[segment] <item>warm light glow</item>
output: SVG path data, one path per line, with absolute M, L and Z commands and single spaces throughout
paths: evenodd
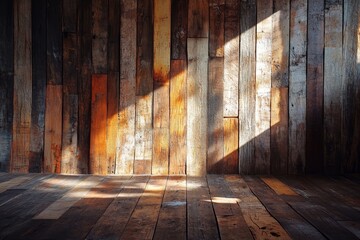
M 238 198 L 234 198 L 220 197 L 212 197 L 211 200 L 203 200 L 206 202 L 211 202 L 221 204 L 236 204 L 242 201 Z

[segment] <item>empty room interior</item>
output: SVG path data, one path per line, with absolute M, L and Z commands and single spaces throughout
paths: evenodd
M 0 239 L 125 239 L 195 239 L 255 239 L 326 239 L 343 240 L 360 239 L 360 1 L 356 0 L 0 0 Z

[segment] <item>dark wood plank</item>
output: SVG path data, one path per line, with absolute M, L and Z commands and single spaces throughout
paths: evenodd
M 291 238 L 296 239 L 325 239 L 325 237 L 314 227 L 304 219 L 295 211 L 283 200 L 278 195 L 265 185 L 261 180 L 256 177 L 252 177 L 248 176 L 245 180 L 252 192 L 256 195 L 272 216 L 276 218 L 276 219 L 286 231 L 287 231 Z
M 46 99 L 45 123 L 44 150 L 44 173 L 60 173 L 61 169 L 62 129 L 62 102 L 63 98 L 62 91 L 62 85 L 55 85 L 47 84 Z
M 30 153 L 30 140 L 31 118 L 32 88 L 32 67 L 31 52 L 32 48 L 31 39 L 31 2 L 22 0 L 14 1 L 14 85 L 13 108 L 13 127 L 12 144 L 10 166 L 10 171 L 28 173 Z
M 108 49 L 108 0 L 98 0 L 96 1 L 92 1 L 92 33 L 93 37 L 92 42 L 92 59 L 93 73 L 100 74 L 107 73 L 108 67 L 107 57 Z
M 120 88 L 119 117 L 120 124 L 119 139 L 119 148 L 117 151 L 116 173 L 128 174 L 132 174 L 134 169 L 135 133 L 135 122 L 136 84 L 136 32 L 133 30 L 136 29 L 136 1 L 121 1 L 121 23 L 122 25 L 120 33 L 120 40 L 121 44 L 120 53 Z
M 325 3 L 325 22 L 324 65 L 324 172 L 329 173 L 335 173 L 340 170 L 341 162 L 341 127 L 338 126 L 341 122 L 342 97 L 341 95 L 342 81 L 338 80 L 342 78 L 342 65 L 343 60 L 342 51 L 343 21 L 343 6 L 342 1 L 337 1 L 327 0 Z
M 157 224 L 153 239 L 186 239 L 187 234 L 186 229 L 186 176 L 173 176 L 169 178 L 167 184 L 159 215 Z
M 138 200 L 144 191 L 146 185 L 149 179 L 149 176 L 134 176 L 130 181 L 125 182 L 123 188 L 96 223 L 89 233 L 86 238 L 89 239 L 119 239 L 124 230 L 126 225 L 130 218 L 133 211 L 137 204 Z
M 77 64 L 78 56 L 78 38 L 77 34 L 71 33 L 64 33 L 63 36 L 63 90 L 64 94 L 77 94 L 78 92 L 78 62 Z
M 252 192 L 244 180 L 240 176 L 236 175 L 225 175 L 226 182 L 236 198 L 248 227 L 255 239 L 264 239 L 262 238 L 271 239 L 291 239 L 287 232 L 283 228 L 275 218 L 268 212 L 264 206 L 260 201 Z
M 91 119 L 90 115 L 91 111 L 91 73 L 92 69 L 91 60 L 91 51 L 88 50 L 92 48 L 92 26 L 91 22 L 92 10 L 91 1 L 85 0 L 81 0 L 79 7 L 78 19 L 79 41 L 79 61 L 80 75 L 78 81 L 79 99 L 79 125 L 78 127 L 79 131 L 78 135 L 79 157 L 79 164 L 78 166 L 82 174 L 83 173 L 88 173 L 88 167 L 90 143 L 90 127 Z
M 109 0 L 108 29 L 108 71 L 111 72 L 119 72 L 120 68 L 120 15 L 120 4 L 121 6 L 120 0 Z
M 225 37 L 224 32 L 225 24 L 224 26 L 225 18 L 225 0 L 210 0 L 209 3 L 209 56 L 212 57 L 224 57 L 224 53 Z
M 188 176 L 187 179 L 187 239 L 220 239 L 220 237 L 217 226 L 215 214 L 212 206 L 211 199 L 208 186 L 205 177 L 192 177 Z
M 77 16 L 79 4 L 79 0 L 63 0 L 63 16 L 62 14 L 63 22 L 63 32 L 68 33 L 73 33 L 77 32 Z
M 47 79 L 46 74 L 47 69 L 46 41 L 46 0 L 41 0 L 39 1 L 32 1 L 32 74 L 32 107 L 31 130 L 30 151 L 29 168 L 29 172 L 41 172 L 43 169 L 44 141 L 45 119 L 45 106 L 46 84 Z
M 128 222 L 125 227 L 124 231 L 120 239 L 152 239 L 154 234 L 161 205 L 164 193 L 167 180 L 167 177 L 161 176 L 152 176 L 149 181 L 142 196 L 140 198 Z
M 187 34 L 188 28 L 187 30 L 188 16 L 187 18 L 188 10 L 188 0 L 172 0 L 171 5 L 171 60 L 186 60 L 186 48 Z
M 360 114 L 359 116 L 360 108 L 359 100 L 360 98 L 360 85 L 358 78 L 360 70 L 359 63 L 359 56 L 356 49 L 359 49 L 359 43 L 356 37 L 359 33 L 359 25 L 360 27 L 359 16 L 360 2 L 354 0 L 344 1 L 343 18 L 344 16 L 343 33 L 343 45 L 342 88 L 342 126 L 341 130 L 342 142 L 342 155 L 341 159 L 343 159 L 342 167 L 342 171 L 347 172 L 359 172 L 360 146 L 360 136 L 359 138 L 360 130 Z
M 47 62 L 47 84 L 54 85 L 62 85 L 62 65 L 63 53 L 62 46 L 63 48 L 62 37 L 62 0 L 47 0 L 46 19 L 46 40 Z
M 170 95 L 170 149 L 169 170 L 169 174 L 185 174 L 186 168 L 186 127 L 187 108 L 186 99 L 186 88 L 183 86 L 186 86 L 186 75 L 187 69 L 185 60 L 171 60 L 171 72 Z
M 0 102 L 3 104 L 0 104 L 0 171 L 9 171 L 10 167 L 12 133 L 13 111 L 14 77 L 13 78 L 14 66 L 14 27 L 13 29 L 14 20 L 13 1 L 9 0 L 1 1 L 0 6 L 0 21 L 2 25 L 0 32 Z
M 276 174 L 287 174 L 288 152 L 288 110 L 289 112 L 288 103 L 289 68 L 289 37 L 290 15 L 290 1 L 286 0 L 274 0 L 273 2 L 272 29 L 272 60 L 271 83 L 271 127 L 270 131 L 271 139 L 270 153 L 271 169 L 271 173 Z
M 324 105 L 323 101 L 324 97 L 324 41 L 324 1 L 320 0 L 308 2 L 308 22 L 307 53 L 308 51 L 307 65 L 306 108 L 306 172 L 311 173 L 318 173 L 323 171 L 324 159 L 323 122 L 323 109 Z
M 209 36 L 209 0 L 190 0 L 192 1 L 188 1 L 188 38 L 196 38 L 205 37 L 205 38 Z
M 220 235 L 221 239 L 253 239 L 252 235 L 245 220 L 240 207 L 237 203 L 237 201 L 234 195 L 231 191 L 226 182 L 223 176 L 215 175 L 208 175 L 207 178 L 208 183 L 212 202 L 218 225 Z
M 90 173 L 97 174 L 108 174 L 108 163 L 106 157 L 106 136 L 107 102 L 107 75 L 103 74 L 94 74 L 92 77 L 92 91 L 91 114 L 91 119 L 90 142 L 90 150 L 89 169 Z
M 255 95 L 256 57 L 255 55 L 256 51 L 256 28 L 254 27 L 256 24 L 256 0 L 250 0 L 242 3 L 240 9 L 240 30 L 241 34 L 240 39 L 240 82 L 239 87 L 240 91 L 239 98 L 239 142 L 240 151 L 239 149 L 240 173 L 247 174 L 253 174 L 255 170 L 255 161 L 253 161 L 255 152 L 254 144 L 255 138 Z
M 208 95 L 207 102 L 207 157 L 206 161 L 207 165 L 207 173 L 215 173 L 219 174 L 224 172 L 224 168 L 225 164 L 224 159 L 224 137 L 223 114 L 223 96 L 224 88 L 223 84 L 224 80 L 224 58 L 210 58 L 209 63 Z

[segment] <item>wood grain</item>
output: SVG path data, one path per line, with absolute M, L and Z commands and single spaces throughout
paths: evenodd
M 92 77 L 92 90 L 91 113 L 90 145 L 89 172 L 93 174 L 108 174 L 108 163 L 106 157 L 106 130 L 107 108 L 107 75 L 99 74 L 93 74 Z
M 61 160 L 62 138 L 62 99 L 63 101 L 62 86 L 60 85 L 52 85 L 48 84 L 46 92 L 46 100 L 45 123 L 44 151 L 44 173 L 61 173 Z
M 223 57 L 224 55 L 224 44 L 225 44 L 224 40 L 225 36 L 224 34 L 224 30 L 225 12 L 224 14 L 225 6 L 225 0 L 210 0 L 209 3 L 209 56 L 212 57 Z
M 187 90 L 187 137 L 187 174 L 192 175 L 206 175 L 206 154 L 207 150 L 206 146 L 207 118 L 207 92 L 208 88 L 207 84 L 208 72 L 208 38 L 188 38 L 187 46 L 188 48 L 188 67 Z
M 209 36 L 209 0 L 192 0 L 188 2 L 188 38 L 196 38 L 205 37 L 205 38 Z
M 172 0 L 171 3 L 171 59 L 173 60 L 177 59 L 186 60 L 186 53 L 187 49 L 186 47 L 188 28 L 187 30 L 188 16 L 188 0 Z
M 31 57 L 32 53 L 31 42 L 31 2 L 24 0 L 14 1 L 14 84 L 13 107 L 13 129 L 10 169 L 11 172 L 20 172 L 27 173 L 29 168 L 30 146 L 31 113 L 32 93 L 32 64 Z
M 92 1 L 92 33 L 93 37 L 92 44 L 92 60 L 93 72 L 99 74 L 107 72 L 108 66 L 107 60 L 108 34 L 108 0 L 98 0 L 96 1 Z
M 223 119 L 224 137 L 224 144 L 223 173 L 226 174 L 234 174 L 239 173 L 239 132 L 238 134 L 239 127 L 239 123 L 238 118 L 225 118 Z

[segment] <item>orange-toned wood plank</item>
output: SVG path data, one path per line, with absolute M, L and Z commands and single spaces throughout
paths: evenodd
M 282 182 L 278 179 L 274 177 L 261 177 L 262 180 L 279 195 L 295 196 L 299 195 L 293 190 L 289 187 L 289 186 Z
M 92 91 L 91 114 L 90 144 L 90 162 L 89 167 L 90 173 L 97 174 L 107 174 L 108 170 L 108 163 L 106 157 L 106 129 L 107 107 L 107 75 L 101 74 L 93 74 L 92 77 Z
M 120 92 L 119 115 L 119 143 L 117 153 L 116 168 L 115 172 L 118 174 L 132 174 L 134 167 L 135 141 L 135 123 L 136 79 L 136 30 L 136 11 L 137 5 L 136 1 L 133 0 L 129 1 L 121 1 L 121 21 L 120 40 L 121 44 L 120 49 Z
M 239 173 L 239 138 L 238 140 L 239 132 L 239 127 L 238 118 L 225 118 L 223 119 L 224 129 L 224 156 L 223 173 L 228 174 L 232 174 Z
M 47 85 L 46 98 L 45 124 L 44 154 L 44 172 L 49 173 L 61 173 L 61 155 L 62 133 L 62 85 Z
M 170 103 L 170 145 L 169 174 L 185 174 L 186 158 L 186 117 L 187 113 L 186 98 L 186 88 L 183 86 L 186 86 L 186 60 L 172 60 L 171 63 Z
M 225 0 L 210 0 L 209 3 L 209 56 L 212 57 L 223 57 L 224 55 L 224 44 L 225 44 L 224 40 L 225 36 L 224 33 L 224 29 L 225 13 L 224 15 L 225 7 Z
M 30 139 L 31 117 L 32 89 L 32 71 L 31 48 L 31 2 L 24 0 L 16 0 L 14 3 L 14 85 L 13 108 L 13 126 L 12 143 L 10 169 L 11 172 L 28 172 L 30 153 Z
M 189 38 L 193 38 L 208 37 L 209 35 L 209 0 L 189 0 L 188 3 L 188 36 Z
M 153 64 L 154 89 L 153 93 L 154 99 L 153 112 L 153 124 L 154 128 L 153 133 L 154 140 L 153 151 L 152 174 L 168 174 L 169 156 L 169 113 L 170 109 L 169 96 L 170 61 L 171 22 L 171 0 L 154 0 L 154 60 Z

